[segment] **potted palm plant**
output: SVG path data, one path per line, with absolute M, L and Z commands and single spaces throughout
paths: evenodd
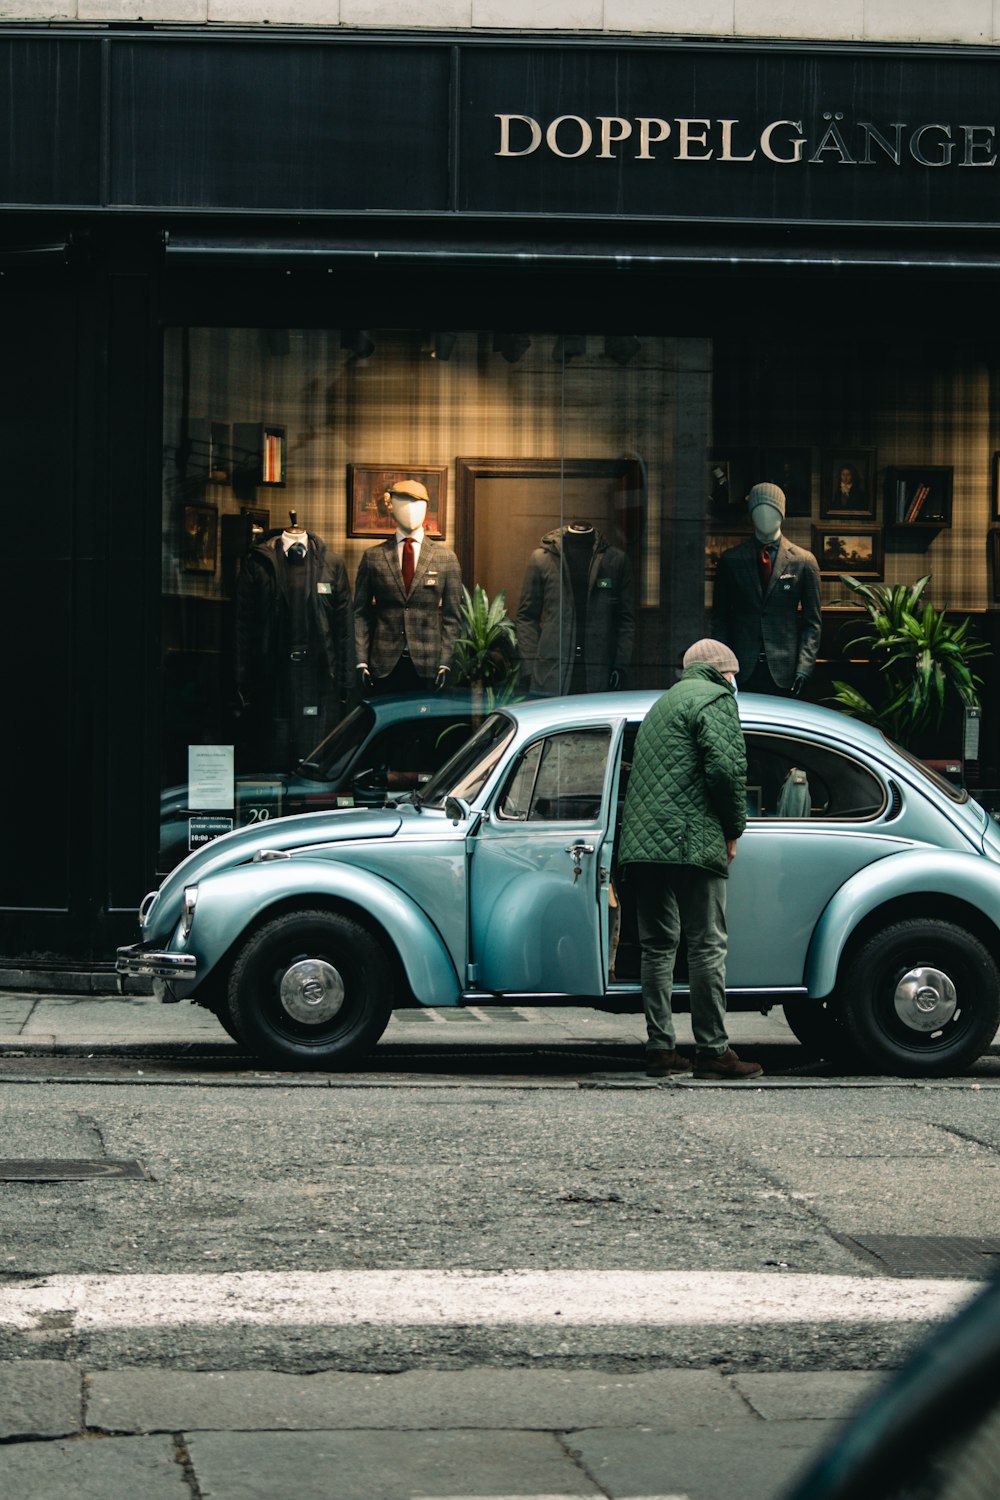
M 455 646 L 456 683 L 468 685 L 473 701 L 473 712 L 476 719 L 501 703 L 511 701 L 516 692 L 519 673 L 514 625 L 506 613 L 504 592 L 499 592 L 491 602 L 484 588 L 476 584 L 471 593 L 463 587 L 462 632 Z
M 848 682 L 834 681 L 835 695 L 829 701 L 848 714 L 883 730 L 890 738 L 911 751 L 927 753 L 927 738 L 940 730 L 947 705 L 956 701 L 964 707 L 979 708 L 982 679 L 973 672 L 969 662 L 990 653 L 992 647 L 974 637 L 967 617 L 955 625 L 922 598 L 932 575 L 926 575 L 910 586 L 867 583 L 843 574 L 841 580 L 863 605 L 867 619 L 852 627 L 845 643 L 848 650 L 864 650 L 877 670 L 882 697 L 874 703 Z

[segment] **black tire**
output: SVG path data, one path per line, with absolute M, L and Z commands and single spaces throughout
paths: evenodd
M 932 919 L 910 919 L 889 926 L 868 939 L 849 962 L 840 990 L 846 1031 L 867 1063 L 880 1072 L 917 1077 L 947 1076 L 965 1071 L 990 1045 L 1000 1026 L 1000 976 L 992 956 L 978 939 L 955 923 Z
M 370 931 L 346 916 L 322 910 L 293 910 L 271 919 L 253 933 L 238 952 L 231 969 L 227 992 L 230 1021 L 244 1046 L 276 1066 L 299 1068 L 337 1067 L 368 1051 L 379 1040 L 391 1016 L 393 999 L 390 965 Z
M 223 1003 L 218 1009 L 213 1009 L 212 1013 L 229 1037 L 241 1047 L 245 1046 L 228 1011 L 227 1005 Z
M 782 1008 L 785 1020 L 792 1033 L 812 1057 L 842 1064 L 856 1059 L 856 1051 L 847 1032 L 840 1002 L 833 998 L 824 1000 L 798 999 L 783 1003 Z

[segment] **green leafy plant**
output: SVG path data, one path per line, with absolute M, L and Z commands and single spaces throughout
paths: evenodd
M 471 593 L 463 587 L 462 632 L 455 646 L 456 683 L 469 685 L 475 699 L 480 696 L 485 710 L 489 711 L 498 704 L 510 701 L 515 695 L 519 676 L 514 625 L 506 613 L 504 592 L 499 592 L 491 602 L 484 589 L 477 583 Z
M 847 574 L 840 579 L 863 604 L 867 617 L 844 641 L 848 649 L 863 649 L 878 669 L 883 698 L 876 705 L 845 681 L 834 681 L 835 695 L 830 701 L 847 714 L 884 730 L 892 739 L 912 750 L 929 730 L 940 728 L 947 701 L 953 695 L 964 706 L 979 707 L 981 679 L 971 670 L 970 661 L 991 653 L 990 645 L 974 638 L 968 618 L 954 626 L 945 619 L 945 612 L 921 601 L 932 575 L 926 575 L 910 586 L 865 583 Z

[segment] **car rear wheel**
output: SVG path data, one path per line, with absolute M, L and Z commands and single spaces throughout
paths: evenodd
M 239 951 L 231 969 L 227 995 L 230 1019 L 244 1046 L 279 1066 L 299 1068 L 339 1066 L 368 1051 L 381 1037 L 392 1012 L 392 985 L 389 965 L 375 938 L 364 926 L 341 914 L 320 910 L 297 910 L 273 918 L 254 932 Z
M 1000 976 L 992 956 L 977 938 L 954 923 L 931 919 L 912 919 L 891 925 L 867 940 L 849 962 L 841 989 L 845 1028 L 867 1063 L 879 1070 L 909 1076 L 943 1076 L 963 1071 L 987 1049 L 1000 1026 Z
M 835 1062 L 846 1062 L 856 1057 L 856 1051 L 846 1030 L 840 1001 L 831 998 L 826 1000 L 798 999 L 783 1003 L 782 1008 L 785 1020 L 796 1039 L 815 1057 Z

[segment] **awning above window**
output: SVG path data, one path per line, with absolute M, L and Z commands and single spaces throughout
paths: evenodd
M 474 266 L 599 268 L 638 271 L 672 267 L 696 269 L 784 268 L 872 272 L 905 270 L 989 273 L 1000 270 L 1000 244 L 965 245 L 919 242 L 895 233 L 891 244 L 879 236 L 847 242 L 841 237 L 822 239 L 790 233 L 786 240 L 756 239 L 744 229 L 719 239 L 636 235 L 627 231 L 613 239 L 516 239 L 508 234 L 496 239 L 414 234 L 316 237 L 214 236 L 169 233 L 166 243 L 167 261 L 195 264 L 250 263 L 259 265 L 284 263 L 319 268 L 324 263 L 455 264 Z

